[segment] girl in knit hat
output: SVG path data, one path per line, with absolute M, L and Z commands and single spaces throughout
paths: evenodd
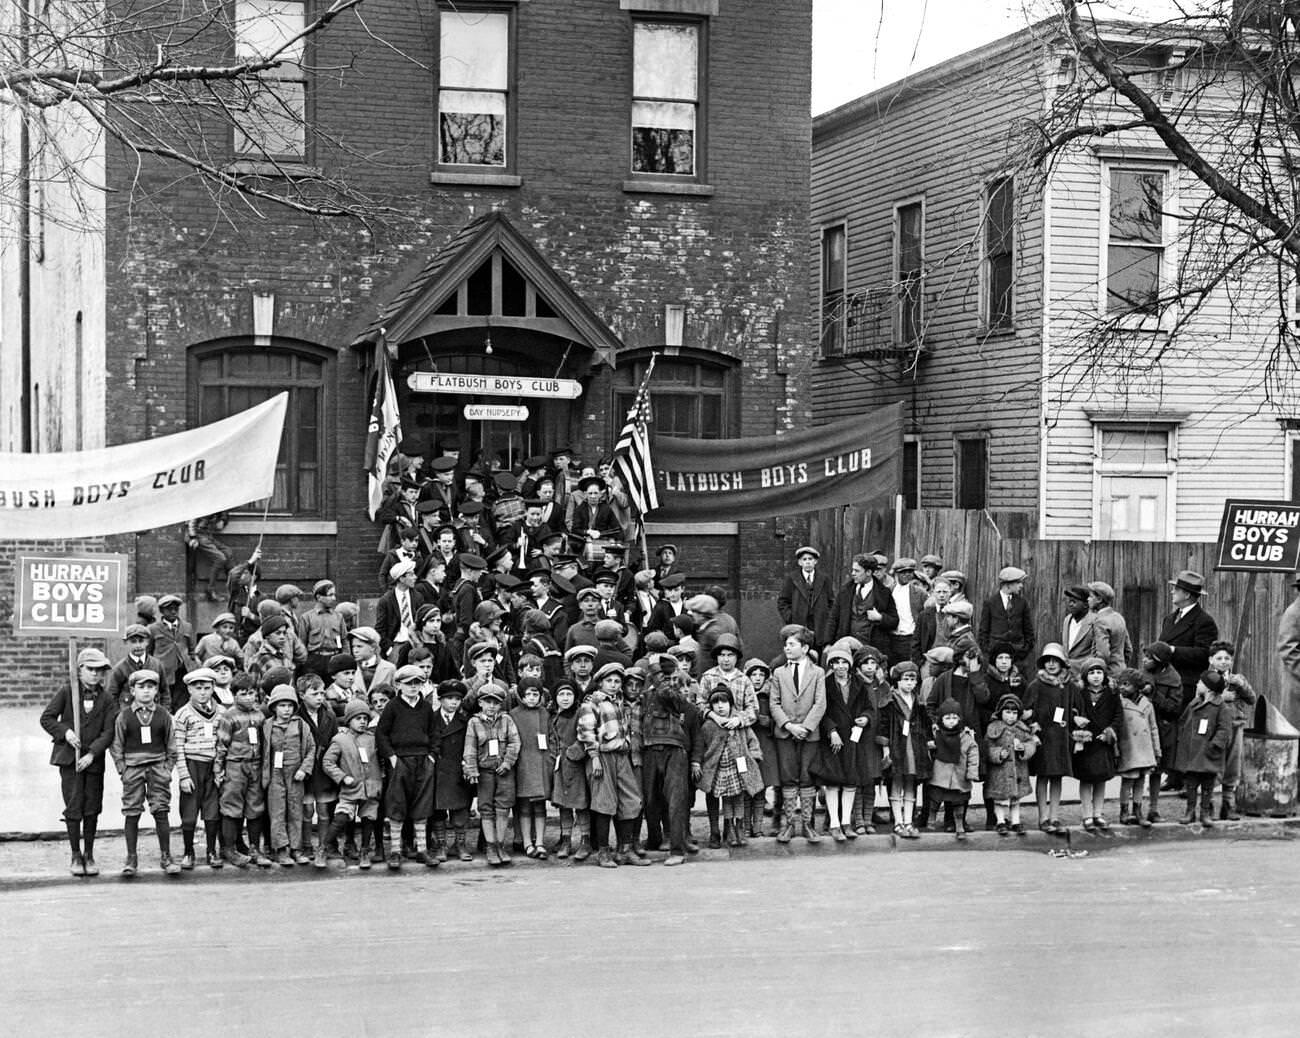
M 889 674 L 895 685 L 881 709 L 876 741 L 883 749 L 882 762 L 891 774 L 889 799 L 895 821 L 894 834 L 909 839 L 919 838 L 920 833 L 913 823 L 917 786 L 927 778 L 931 769 L 931 753 L 934 747 L 932 728 L 927 711 L 919 696 L 918 685 L 919 670 L 912 661 L 904 661 L 894 666 Z
M 1030 772 L 1035 778 L 1039 828 L 1045 832 L 1062 835 L 1067 831 L 1059 817 L 1063 777 L 1073 777 L 1073 743 L 1071 739 L 1072 719 L 1075 713 L 1075 700 L 1079 693 L 1068 665 L 1068 658 L 1062 646 L 1056 643 L 1048 643 L 1037 660 L 1037 675 L 1025 688 L 1024 719 L 1041 744 L 1030 762 Z
M 858 744 L 858 766 L 860 770 L 860 784 L 855 798 L 851 817 L 844 821 L 855 835 L 875 835 L 875 829 L 872 823 L 873 809 L 884 769 L 879 744 L 873 736 L 879 734 L 880 703 L 892 693 L 884 672 L 884 658 L 875 647 L 865 646 L 854 652 L 853 684 L 860 690 L 866 712 L 858 716 L 865 718 L 866 737 L 860 737 Z
M 750 837 L 775 835 L 775 831 L 765 834 L 763 828 L 763 818 L 765 811 L 773 814 L 779 805 L 780 797 L 776 794 L 780 786 L 776 744 L 770 710 L 770 690 L 768 683 L 772 668 L 760 658 L 752 658 L 744 664 L 744 671 L 753 685 L 757 707 L 757 718 L 753 729 L 761 750 L 760 772 L 765 788 L 763 794 L 751 798 L 748 833 Z M 768 797 L 772 797 L 772 806 L 768 806 Z
M 1081 670 L 1084 684 L 1082 694 L 1078 697 L 1072 723 L 1071 737 L 1075 743 L 1072 760 L 1074 772 L 1080 783 L 1080 798 L 1084 831 L 1106 833 L 1109 827 L 1103 815 L 1105 784 L 1116 775 L 1118 728 L 1122 722 L 1122 711 L 1117 693 L 1111 687 L 1105 662 L 1098 657 L 1088 657 L 1083 663 Z
M 965 840 L 970 831 L 966 817 L 973 782 L 979 778 L 979 749 L 974 733 L 965 725 L 960 704 L 954 698 L 948 698 L 939 705 L 937 712 L 939 721 L 934 727 L 935 750 L 932 771 L 927 786 L 931 802 L 944 805 L 945 823 L 955 812 L 954 829 L 957 840 Z
M 1039 743 L 1022 719 L 1023 709 L 1019 697 L 1006 693 L 997 704 L 994 718 L 986 730 L 986 757 L 988 765 L 984 789 L 986 797 L 994 801 L 997 823 L 996 830 L 1001 837 L 1010 832 L 1023 836 L 1026 830 L 1020 819 L 1020 799 L 1030 793 L 1028 763 Z
M 1119 728 L 1119 757 L 1118 770 L 1121 777 L 1120 823 L 1150 828 L 1153 823 L 1141 812 L 1143 792 L 1149 773 L 1159 759 L 1161 750 L 1159 733 L 1153 706 L 1146 695 L 1152 684 L 1149 678 L 1139 671 L 1127 667 L 1116 676 L 1116 684 L 1121 698 L 1122 722 Z
M 761 753 L 751 727 L 728 728 L 726 723 L 735 708 L 731 690 L 724 685 L 719 685 L 710 693 L 707 703 L 708 711 L 693 749 L 691 771 L 697 788 L 720 799 L 723 819 L 723 838 L 729 847 L 743 846 L 746 842 L 741 830 L 741 819 L 744 797 L 762 792 L 762 780 L 757 758 Z

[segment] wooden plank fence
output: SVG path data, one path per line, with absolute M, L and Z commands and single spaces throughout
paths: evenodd
M 1214 571 L 1215 543 L 1037 540 L 1034 517 L 1025 513 L 927 509 L 902 512 L 901 554 L 915 558 L 932 552 L 944 560 L 945 567 L 963 570 L 969 579 L 968 595 L 978 610 L 982 599 L 997 589 L 997 572 L 1006 565 L 1018 565 L 1030 574 L 1024 592 L 1033 610 L 1041 643 L 1059 640 L 1064 609 L 1061 597 L 1064 587 L 1101 579 L 1117 589 L 1116 609 L 1125 616 L 1135 646 L 1155 639 L 1163 616 L 1170 608 L 1167 581 L 1184 568 L 1204 574 L 1208 589 L 1202 603 L 1218 623 L 1221 636 L 1238 643 L 1238 666 L 1255 687 L 1286 712 L 1292 721 L 1300 724 L 1300 701 L 1291 702 L 1275 648 L 1278 619 L 1294 597 L 1289 574 L 1259 574 L 1253 582 L 1250 574 Z M 834 576 L 848 573 L 853 554 L 877 549 L 894 558 L 894 512 L 848 506 L 814 513 L 811 518 L 811 540 L 822 552 L 822 565 Z

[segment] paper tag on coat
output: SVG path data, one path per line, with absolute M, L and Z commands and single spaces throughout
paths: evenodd
M 747 761 L 745 757 L 740 757 L 735 760 L 737 771 L 739 774 L 743 775 L 747 773 L 748 767 Z
M 145 725 L 141 727 L 140 734 L 140 742 L 145 745 L 151 744 L 152 740 L 152 734 L 150 726 Z
M 1054 710 L 1053 717 L 1053 723 L 1060 725 L 1065 725 L 1065 713 L 1064 708 L 1059 706 Z
M 546 733 L 538 732 L 536 736 L 537 742 L 537 748 L 542 751 L 546 751 L 548 747 L 547 737 Z
M 1199 722 L 1197 732 L 1197 734 L 1202 736 L 1207 734 L 1208 730 L 1208 719 L 1203 718 Z
M 249 746 L 257 746 L 259 733 L 257 727 L 250 727 L 247 729 L 248 737 Z
M 488 741 L 488 756 L 499 756 L 499 740 L 495 738 L 490 738 Z
M 905 719 L 902 724 L 902 738 L 910 738 L 910 721 Z
M 363 764 L 369 764 L 369 755 L 368 748 L 364 746 L 358 746 L 358 751 L 360 759 Z
M 284 767 L 284 751 L 275 751 L 273 759 L 273 768 L 280 769 Z
M 202 731 L 204 739 L 211 739 L 213 736 L 213 724 L 210 722 L 205 722 L 202 726 Z
M 84 716 L 92 712 L 96 701 L 89 699 L 83 699 L 82 704 L 82 712 Z
M 850 740 L 853 743 L 858 743 L 862 737 L 864 729 L 860 726 L 855 726 L 851 729 Z

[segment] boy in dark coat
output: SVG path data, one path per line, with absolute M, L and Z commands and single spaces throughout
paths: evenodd
M 72 689 L 66 683 L 54 696 L 41 714 L 40 724 L 54 741 L 49 762 L 59 768 L 65 823 L 71 848 L 70 872 L 75 876 L 95 876 L 100 873 L 93 854 L 98 819 L 102 806 L 106 751 L 113 740 L 117 703 L 104 684 L 111 663 L 99 649 L 87 648 L 78 653 L 78 679 L 79 713 L 74 706 Z
M 433 740 L 435 759 L 435 774 L 433 831 L 434 853 L 438 862 L 446 861 L 450 853 L 457 855 L 461 861 L 472 861 L 472 855 L 466 836 L 470 805 L 475 792 L 463 776 L 462 760 L 469 717 L 462 707 L 467 691 L 466 684 L 457 678 L 440 682 L 437 692 L 439 707 L 434 716 Z M 448 846 L 449 829 L 453 842 Z
M 1193 697 L 1180 718 L 1177 738 L 1176 767 L 1183 774 L 1187 798 L 1186 813 L 1180 824 L 1190 824 L 1198 820 L 1205 828 L 1213 825 L 1212 793 L 1215 781 L 1223 772 L 1228 747 L 1232 739 L 1233 709 L 1221 698 L 1227 683 L 1222 673 L 1212 669 L 1203 672 L 1197 683 Z
M 816 568 L 821 552 L 810 546 L 801 546 L 795 553 L 798 569 L 787 576 L 777 601 L 777 608 L 784 625 L 802 625 L 812 632 L 813 648 L 819 648 L 831 639 L 834 602 L 834 591 L 829 577 Z

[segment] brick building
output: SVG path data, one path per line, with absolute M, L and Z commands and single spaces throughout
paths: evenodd
M 65 414 L 75 392 L 81 421 L 76 434 L 33 429 L 33 450 L 133 441 L 191 428 L 288 389 L 290 409 L 265 539 L 266 584 L 334 575 L 345 598 L 374 597 L 377 530 L 367 517 L 362 457 L 378 351 L 386 351 L 399 389 L 404 432 L 434 446 L 454 435 L 467 451 L 494 450 L 506 461 L 566 442 L 591 461 L 609 452 L 649 354 L 661 351 L 654 387 L 655 427 L 669 434 L 724 438 L 771 434 L 809 420 L 808 376 L 817 346 L 809 329 L 807 236 L 811 0 L 489 0 L 463 4 L 366 4 L 366 28 L 346 17 L 311 39 L 310 72 L 267 83 L 305 116 L 302 126 L 256 125 L 209 142 L 229 168 L 273 186 L 283 174 L 346 178 L 390 210 L 377 220 L 323 219 L 260 203 L 257 214 L 177 180 L 171 167 L 107 154 L 102 264 L 75 271 L 32 330 L 33 368 L 58 367 L 62 377 L 22 386 L 10 356 L 13 334 L 0 339 L 0 385 L 38 400 L 37 414 Z M 692 574 L 727 586 L 743 610 L 766 619 L 788 551 L 789 519 L 737 525 L 721 517 L 700 528 L 649 526 L 650 542 L 676 541 Z M 582 387 L 577 400 L 414 394 L 406 381 L 416 371 L 573 379 Z M 172 590 L 187 582 L 182 530 L 171 527 L 113 540 L 133 556 L 138 591 Z M 467 422 L 462 407 L 473 402 L 524 403 L 531 415 L 521 423 Z M 299 25 L 307 5 L 285 0 L 239 0 L 238 8 Z M 260 528 L 260 507 L 235 516 L 226 538 L 239 553 L 250 550 Z M 2 426 L 6 448 L 20 440 L 11 411 Z M 75 352 L 67 300 L 78 299 Z M 191 599 L 200 625 L 209 607 Z

